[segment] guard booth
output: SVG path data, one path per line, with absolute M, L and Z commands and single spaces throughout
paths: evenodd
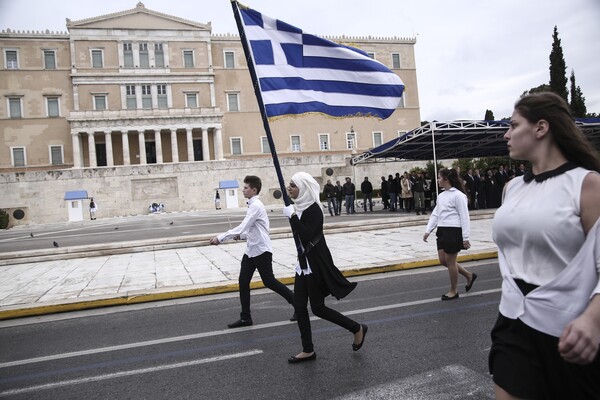
M 225 202 L 226 208 L 238 208 L 239 204 L 237 190 L 239 188 L 239 184 L 237 180 L 224 180 L 219 182 L 219 189 L 223 190 L 225 196 Z
M 77 190 L 73 191 L 69 191 L 65 192 L 64 201 L 65 199 L 68 212 L 68 222 L 77 221 L 82 221 L 84 213 L 84 207 L 83 200 L 87 200 L 88 196 L 87 191 L 83 190 Z

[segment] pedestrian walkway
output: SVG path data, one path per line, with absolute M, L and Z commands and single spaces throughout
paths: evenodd
M 245 242 L 231 242 L 216 246 L 197 246 L 131 253 L 4 265 L 0 266 L 0 320 L 5 319 L 92 308 L 236 291 L 240 261 L 246 246 Z M 370 230 L 366 227 L 354 227 L 341 233 L 326 233 L 326 238 L 336 264 L 345 275 L 352 276 L 438 265 L 435 237 L 430 237 L 428 244 L 422 241 L 426 218 L 410 226 Z M 478 260 L 497 257 L 497 249 L 491 238 L 491 213 L 481 219 L 471 219 L 471 249 L 460 253 L 459 261 Z M 292 284 L 295 269 L 296 249 L 292 238 L 279 235 L 273 241 L 273 267 L 275 276 L 286 284 Z M 252 288 L 263 287 L 259 275 L 255 274 Z

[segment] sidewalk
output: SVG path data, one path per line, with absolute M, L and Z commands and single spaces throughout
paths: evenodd
M 0 320 L 69 311 L 236 291 L 240 262 L 246 246 L 245 242 L 229 242 L 218 246 L 196 246 L 110 255 L 4 265 L 0 267 Z M 382 229 L 355 228 L 341 233 L 326 233 L 326 239 L 337 267 L 347 276 L 353 276 L 438 265 L 435 236 L 430 237 L 428 244 L 421 240 L 427 219 L 423 217 L 410 226 Z M 482 219 L 471 219 L 471 250 L 460 252 L 459 261 L 497 258 L 497 249 L 491 238 L 491 213 Z M 272 240 L 274 275 L 285 284 L 293 283 L 296 249 L 292 238 L 278 236 Z M 263 287 L 257 272 L 252 283 L 253 288 Z

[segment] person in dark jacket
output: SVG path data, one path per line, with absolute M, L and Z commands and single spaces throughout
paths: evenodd
M 297 363 L 316 359 L 316 353 L 313 345 L 311 327 L 307 306 L 310 298 L 311 310 L 315 316 L 341 326 L 353 334 L 352 348 L 355 352 L 362 347 L 368 328 L 366 324 L 361 324 L 326 306 L 324 301 L 327 296 L 331 295 L 339 299 L 345 297 L 356 287 L 356 283 L 349 282 L 336 267 L 323 234 L 324 213 L 319 200 L 320 186 L 312 176 L 304 172 L 298 172 L 292 178 L 287 189 L 290 198 L 294 201 L 294 205 L 287 206 L 283 210 L 283 214 L 290 219 L 293 232 L 301 244 L 301 254 L 299 254 L 296 269 L 294 288 L 294 303 L 302 344 L 302 351 L 289 359 L 289 363 Z
M 398 202 L 399 185 L 399 181 L 395 179 L 392 175 L 389 175 L 388 180 L 388 187 L 390 199 L 390 206 L 389 211 L 391 212 L 396 211 Z
M 331 216 L 334 216 L 334 212 L 335 214 L 337 209 L 335 189 L 333 185 L 330 180 L 327 180 L 327 183 L 325 184 L 323 193 L 325 197 L 327 200 L 328 206 L 328 210 Z
M 343 194 L 343 188 L 339 180 L 337 180 L 335 185 L 334 188 L 336 200 L 336 207 L 335 215 L 339 216 L 341 213 L 341 209 L 344 195 Z
M 372 213 L 373 209 L 373 204 L 372 199 L 373 187 L 371 183 L 368 179 L 368 177 L 365 177 L 363 182 L 361 184 L 361 190 L 363 197 L 363 208 L 365 213 L 367 210 L 367 200 L 369 204 L 369 208 Z
M 345 197 L 346 214 L 355 214 L 355 207 L 354 203 L 355 199 L 355 193 L 356 191 L 355 186 L 352 182 L 350 177 L 345 177 L 346 181 L 342 188 L 343 193 Z
M 384 208 L 383 209 L 385 210 L 390 208 L 389 195 L 389 185 L 387 181 L 386 180 L 385 176 L 381 176 L 381 195 Z

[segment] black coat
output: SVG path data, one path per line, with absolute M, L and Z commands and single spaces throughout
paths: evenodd
M 323 233 L 324 216 L 321 207 L 318 203 L 314 203 L 302 213 L 300 220 L 295 214 L 290 220 L 294 234 L 298 236 L 302 244 L 305 249 L 309 248 L 309 242 L 314 242 L 316 238 L 320 237 L 319 241 L 299 258 L 300 265 L 305 267 L 307 259 L 318 286 L 324 296 L 332 295 L 338 299 L 344 298 L 356 287 L 357 283 L 349 282 L 337 268 L 335 265 Z

